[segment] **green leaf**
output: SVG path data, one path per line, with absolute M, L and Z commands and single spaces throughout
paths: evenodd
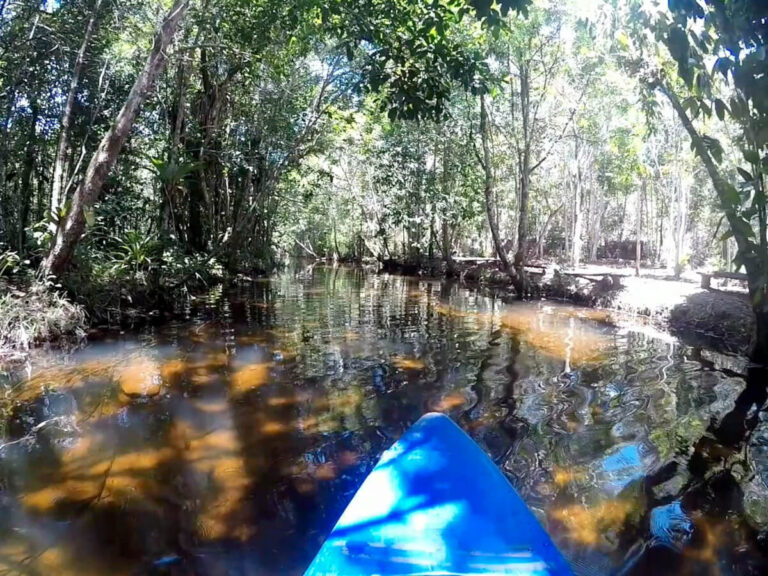
M 684 62 L 687 64 L 689 47 L 689 43 L 687 35 L 683 29 L 679 26 L 675 26 L 670 28 L 668 35 L 667 42 L 672 57 L 679 63 Z
M 725 189 L 724 194 L 722 200 L 724 203 L 726 209 L 732 209 L 740 204 L 741 199 L 738 191 L 735 186 L 729 183 L 725 183 L 724 187 Z
M 737 167 L 737 170 L 742 178 L 743 178 L 745 182 L 751 182 L 755 179 L 754 178 L 752 174 L 746 170 L 740 167 Z
M 735 235 L 741 238 L 753 238 L 755 234 L 753 229 L 750 223 L 743 218 L 738 217 L 733 220 L 731 224 Z
M 756 150 L 750 149 L 742 149 L 742 153 L 745 160 L 751 164 L 759 164 L 760 160 L 759 154 Z
M 729 71 L 732 67 L 733 63 L 730 59 L 723 57 L 716 59 L 713 69 L 713 73 L 716 71 L 721 73 L 727 81 Z
M 730 106 L 731 114 L 735 119 L 743 121 L 749 117 L 748 107 L 744 101 L 740 98 L 736 96 L 732 96 L 730 99 Z
M 93 226 L 95 222 L 95 218 L 93 210 L 89 208 L 85 208 L 83 211 L 86 222 L 89 227 Z
M 722 162 L 723 150 L 722 146 L 718 140 L 714 138 L 707 136 L 703 136 L 702 141 L 704 145 L 707 149 L 713 158 L 718 164 Z
M 716 99 L 714 102 L 715 111 L 717 116 L 719 120 L 723 121 L 725 116 L 726 110 L 726 106 L 724 102 L 720 99 Z

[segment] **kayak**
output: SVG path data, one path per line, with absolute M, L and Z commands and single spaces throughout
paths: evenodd
M 500 471 L 477 444 L 447 417 L 441 414 L 427 414 L 411 427 L 402 438 L 386 451 L 353 498 L 306 572 L 305 576 L 449 574 L 496 574 L 564 576 L 573 574 L 568 565 L 536 518 Z

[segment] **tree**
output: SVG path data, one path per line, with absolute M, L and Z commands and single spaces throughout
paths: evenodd
M 283 4 L 271 2 L 255 5 L 233 3 L 231 12 L 256 17 L 233 20 L 233 25 L 226 28 L 228 46 L 241 42 L 244 37 L 256 38 L 256 45 L 249 47 L 251 56 L 261 57 L 270 45 L 271 35 L 254 35 L 244 28 L 256 25 L 277 33 L 287 28 L 300 34 L 299 46 L 306 50 L 318 39 L 335 38 L 350 61 L 362 53 L 361 87 L 376 94 L 391 118 L 441 117 L 455 81 L 468 88 L 483 71 L 473 52 L 450 32 L 470 13 L 490 27 L 513 7 L 526 7 L 527 0 L 508 0 L 493 6 L 467 4 L 453 0 L 433 2 L 406 2 L 402 0 L 381 0 L 363 7 L 349 1 L 317 1 Z M 41 269 L 44 274 L 60 275 L 67 267 L 85 227 L 85 223 L 128 136 L 139 109 L 148 96 L 167 59 L 166 51 L 189 4 L 189 0 L 176 2 L 157 33 L 150 56 L 114 124 L 94 153 L 83 180 L 74 194 L 70 211 L 58 228 L 50 251 Z M 222 165 L 214 152 L 219 148 L 227 90 L 232 81 L 247 65 L 231 52 L 222 72 L 213 77 L 222 67 L 209 65 L 209 49 L 202 43 L 200 50 L 201 89 L 196 107 L 198 124 L 195 164 L 199 176 L 191 180 L 188 222 L 190 245 L 197 250 L 208 250 L 210 236 L 221 236 L 213 227 L 224 182 Z M 251 225 L 250 217 L 234 226 L 226 237 L 226 245 L 241 243 L 243 230 Z M 203 30 L 215 29 L 215 25 L 204 27 L 205 17 L 227 3 L 203 6 Z M 281 167 L 298 159 L 290 154 Z M 62 136 L 66 144 L 67 124 L 63 122 Z M 309 136 L 316 120 L 304 127 Z M 173 210 L 171 198 L 163 210 Z M 323 106 L 319 103 L 313 113 L 321 113 Z M 198 35 L 199 42 L 211 34 Z M 70 117 L 65 111 L 64 120 Z
M 153 45 L 144 67 L 136 79 L 128 97 L 116 118 L 113 126 L 102 139 L 89 164 L 83 180 L 74 193 L 69 211 L 58 227 L 51 249 L 41 268 L 43 275 L 59 275 L 65 270 L 85 229 L 87 214 L 98 199 L 107 177 L 117 160 L 118 155 L 129 135 L 135 119 L 140 109 L 152 90 L 156 79 L 164 67 L 167 57 L 167 50 L 180 22 L 189 6 L 191 0 L 176 0 L 161 24 L 154 38 Z
M 61 119 L 53 173 L 50 210 L 53 217 L 58 217 L 65 199 L 63 195 L 67 177 L 66 166 L 68 156 L 70 131 L 73 119 L 75 101 L 80 85 L 81 78 L 86 62 L 87 51 L 91 43 L 96 26 L 96 21 L 99 16 L 102 0 L 95 0 L 93 5 L 80 48 L 77 53 L 71 76 L 70 86 Z
M 768 5 L 746 1 L 722 2 L 715 0 L 676 0 L 670 3 L 671 15 L 661 14 L 653 18 L 643 14 L 638 20 L 650 26 L 676 64 L 678 81 L 664 66 L 644 70 L 648 86 L 659 91 L 670 103 L 690 138 L 692 148 L 702 162 L 716 192 L 725 218 L 738 247 L 736 261 L 745 268 L 748 277 L 749 291 L 756 318 L 756 329 L 752 349 L 752 359 L 762 362 L 768 361 L 768 221 L 766 210 L 765 171 L 768 161 L 768 81 L 764 73 L 766 53 L 764 21 L 768 15 Z M 743 156 L 743 165 L 736 168 L 742 182 L 732 183 L 722 168 L 723 148 L 718 140 L 706 134 L 695 122 L 699 118 L 714 115 L 722 121 L 733 122 L 740 131 L 738 144 Z

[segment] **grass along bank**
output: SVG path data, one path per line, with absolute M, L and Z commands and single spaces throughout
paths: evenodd
M 80 339 L 84 334 L 88 318 L 83 308 L 69 300 L 52 286 L 34 280 L 12 284 L 5 279 L 0 278 L 0 360 L 17 358 L 36 344 L 70 338 Z

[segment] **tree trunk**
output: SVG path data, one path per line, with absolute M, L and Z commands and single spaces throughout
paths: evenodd
M 338 244 L 337 235 L 337 230 L 335 218 L 333 218 L 333 235 L 334 253 L 333 260 L 338 261 L 341 255 Z
M 519 211 L 517 251 L 514 260 L 514 266 L 517 278 L 515 284 L 518 299 L 522 299 L 525 295 L 527 284 L 525 274 L 525 268 L 527 253 L 530 184 L 531 168 L 531 157 L 532 135 L 530 131 L 530 72 L 527 66 L 522 66 L 520 70 L 520 108 L 522 124 L 522 133 L 523 145 L 522 150 L 518 152 L 519 176 L 520 180 L 519 199 Z
M 446 265 L 446 272 L 449 277 L 455 274 L 455 263 L 452 257 L 452 248 L 451 235 L 449 228 L 448 216 L 444 213 L 441 218 L 441 237 L 440 245 L 443 259 Z M 441 177 L 442 193 L 448 198 L 451 192 L 448 147 L 450 140 L 449 138 L 444 138 L 443 152 L 442 157 L 442 173 Z
M 492 163 L 492 157 L 490 147 L 490 128 L 487 109 L 487 97 L 484 93 L 480 98 L 480 128 L 483 153 L 483 165 L 485 177 L 484 193 L 486 212 L 493 242 L 494 248 L 498 257 L 503 271 L 507 274 L 510 270 L 509 262 L 500 237 L 493 207 L 493 202 L 495 181 Z
M 642 186 L 642 192 L 638 191 L 636 218 L 636 251 L 635 273 L 638 278 L 640 275 L 641 251 L 642 219 L 642 198 L 645 194 L 646 188 L 646 179 L 643 177 Z
M 593 262 L 597 260 L 597 251 L 599 247 L 601 226 L 604 215 L 608 207 L 608 200 L 603 200 L 602 202 L 598 201 L 599 205 L 596 210 L 596 217 L 594 223 L 593 221 L 590 237 L 590 261 Z
M 688 203 L 687 199 L 688 193 L 687 187 L 683 181 L 682 176 L 678 172 L 677 179 L 675 202 L 675 213 L 670 215 L 674 246 L 674 278 L 679 279 L 683 269 L 682 259 L 687 228 L 687 207 Z
M 446 271 L 449 276 L 453 275 L 455 271 L 455 263 L 452 256 L 451 235 L 450 233 L 447 219 L 443 218 L 441 225 L 441 242 L 440 242 L 442 257 L 446 265 Z
M 434 260 L 434 246 L 436 239 L 434 209 L 430 209 L 431 216 L 430 217 L 429 235 L 428 254 L 428 259 L 430 263 Z
M 743 259 L 748 279 L 748 287 L 756 322 L 756 326 L 751 347 L 750 356 L 753 361 L 764 364 L 768 364 L 768 298 L 761 256 L 749 258 L 754 254 L 748 237 L 741 233 L 739 215 L 730 207 L 729 194 L 730 187 L 713 160 L 703 139 L 693 124 L 675 93 L 663 84 L 657 86 L 668 99 L 690 137 L 694 148 L 705 167 L 722 206 L 726 207 L 724 211 L 740 253 L 747 256 Z
M 99 197 L 107 177 L 114 166 L 121 149 L 129 135 L 135 119 L 142 105 L 152 90 L 156 79 L 164 67 L 167 57 L 167 49 L 191 0 L 176 0 L 173 6 L 162 23 L 154 39 L 153 45 L 143 69 L 137 78 L 124 105 L 118 114 L 113 126 L 103 138 L 90 161 L 83 180 L 74 193 L 71 207 L 64 220 L 59 224 L 50 252 L 41 267 L 42 274 L 59 276 L 65 271 L 70 262 L 76 247 L 84 231 L 86 221 L 85 212 L 90 210 Z
M 17 235 L 17 246 L 19 253 L 23 252 L 26 242 L 26 236 L 25 232 L 28 222 L 32 199 L 31 177 L 34 170 L 36 142 L 36 127 L 38 119 L 39 111 L 37 104 L 33 102 L 31 105 L 32 113 L 21 178 L 21 193 L 18 198 L 20 202 Z
M 74 107 L 82 73 L 85 67 L 86 53 L 95 30 L 95 25 L 102 0 L 94 0 L 90 18 L 87 25 L 84 37 L 76 58 L 72 73 L 69 92 L 63 110 L 53 172 L 50 209 L 54 220 L 58 219 L 60 210 L 66 199 L 63 196 L 64 186 L 67 180 L 66 167 L 68 160 L 69 134 L 73 118 Z
M 626 218 L 627 207 L 628 199 L 628 195 L 625 194 L 622 209 L 622 215 L 620 221 L 621 225 L 619 231 L 619 244 L 623 243 L 624 235 L 624 230 Z
M 186 87 L 187 77 L 184 59 L 180 58 L 176 74 L 175 98 L 169 114 L 171 134 L 168 157 L 168 166 L 180 168 L 181 145 L 185 122 L 186 96 Z M 165 234 L 175 233 L 179 239 L 184 239 L 184 228 L 180 222 L 181 216 L 179 209 L 181 202 L 179 196 L 179 182 L 175 180 L 161 183 L 163 193 L 161 200 L 160 227 L 161 232 Z
M 537 238 L 537 254 L 540 259 L 544 259 L 544 246 L 548 232 L 552 222 L 557 214 L 565 206 L 561 204 L 559 206 L 549 213 L 541 229 Z
M 582 190 L 582 177 L 580 157 L 580 145 L 578 136 L 574 133 L 574 157 L 576 166 L 573 190 L 574 194 L 573 202 L 574 208 L 573 238 L 572 243 L 572 253 L 571 262 L 574 269 L 578 269 L 580 263 L 582 247 L 582 242 L 581 238 L 582 230 L 582 206 L 581 202 Z

